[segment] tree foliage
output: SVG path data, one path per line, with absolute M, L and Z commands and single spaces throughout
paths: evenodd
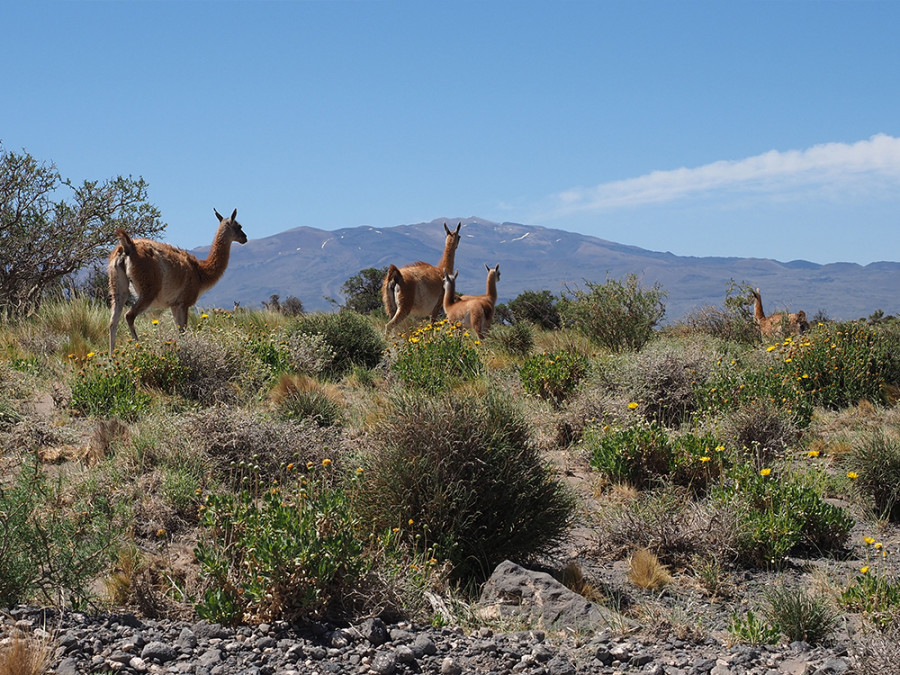
M 154 236 L 165 230 L 159 211 L 147 201 L 147 184 L 141 179 L 117 177 L 106 181 L 86 181 L 79 186 L 60 176 L 54 164 L 41 163 L 27 153 L 6 152 L 0 145 L 0 278 L 0 312 L 19 315 L 30 313 L 38 307 L 45 292 L 53 285 L 103 256 L 116 244 L 115 229 L 121 227 L 134 236 Z M 70 193 L 68 200 L 59 196 L 66 192 Z
M 343 284 L 341 291 L 346 299 L 344 307 L 361 314 L 367 314 L 382 309 L 381 288 L 383 280 L 387 273 L 387 267 L 381 268 L 367 268 L 350 278 Z

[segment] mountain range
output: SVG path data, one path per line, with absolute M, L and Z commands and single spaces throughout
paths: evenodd
M 854 319 L 868 316 L 879 308 L 889 315 L 900 311 L 896 292 L 900 284 L 900 262 L 878 262 L 864 265 L 842 262 L 819 264 L 801 260 L 786 262 L 755 258 L 678 256 L 668 252 L 657 252 L 557 229 L 512 223 L 498 223 L 474 217 L 437 219 L 426 223 L 379 228 L 364 226 L 329 231 L 303 226 L 232 247 L 231 260 L 222 280 L 202 297 L 198 306 L 232 308 L 235 300 L 245 307 L 256 307 L 276 293 L 283 300 L 291 295 L 300 298 L 306 311 L 331 311 L 337 306 L 328 297 L 342 303 L 341 285 L 363 269 L 407 264 L 420 260 L 436 264 L 441 257 L 445 236 L 443 222 L 452 227 L 461 222 L 461 237 L 454 266 L 459 270 L 458 291 L 469 294 L 485 293 L 486 265 L 500 264 L 499 302 L 507 302 L 526 290 L 548 290 L 557 295 L 574 288 L 585 288 L 585 282 L 602 283 L 609 277 L 619 279 L 634 272 L 646 287 L 658 282 L 667 293 L 665 322 L 676 321 L 704 305 L 722 306 L 729 280 L 759 287 L 766 312 L 805 310 L 810 317 L 819 312 L 833 319 Z M 209 246 L 192 250 L 199 258 L 207 257 Z

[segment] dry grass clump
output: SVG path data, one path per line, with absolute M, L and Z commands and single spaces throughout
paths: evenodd
M 884 675 L 895 672 L 900 661 L 900 623 L 894 622 L 894 627 L 886 632 L 872 631 L 865 633 L 855 640 L 852 655 L 854 659 L 854 672 L 858 675 Z
M 343 416 L 344 402 L 339 388 L 335 384 L 323 383 L 307 375 L 287 373 L 281 375 L 270 393 L 270 398 L 276 405 L 279 416 L 285 419 L 310 420 L 323 427 L 333 426 L 340 423 Z
M 760 339 L 760 331 L 750 315 L 744 312 L 707 305 L 696 309 L 686 316 L 680 324 L 670 329 L 673 333 L 702 334 L 721 339 L 746 344 L 757 344 Z
M 42 638 L 20 633 L 16 634 L 0 642 L 0 675 L 42 675 L 48 672 L 54 660 L 55 645 L 49 637 Z
M 629 560 L 628 578 L 633 584 L 641 588 L 652 590 L 657 590 L 671 583 L 672 578 L 665 565 L 661 564 L 657 556 L 646 548 L 639 548 L 632 553 Z

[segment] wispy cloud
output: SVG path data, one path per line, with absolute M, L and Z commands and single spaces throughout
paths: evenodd
M 579 212 L 598 211 L 671 201 L 687 197 L 709 197 L 721 192 L 750 192 L 782 197 L 803 188 L 818 187 L 858 187 L 861 182 L 874 180 L 881 185 L 886 179 L 895 189 L 900 181 L 900 139 L 879 133 L 866 140 L 851 144 L 833 143 L 817 145 L 805 150 L 773 151 L 740 160 L 724 160 L 698 167 L 653 172 L 639 177 L 606 183 L 590 188 L 576 188 L 554 195 L 549 209 L 555 217 Z

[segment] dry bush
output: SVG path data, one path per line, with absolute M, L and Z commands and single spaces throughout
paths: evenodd
M 41 638 L 21 633 L 17 633 L 7 640 L 0 644 L 0 675 L 42 675 L 48 672 L 54 660 L 55 646 L 49 637 Z
M 282 477 L 288 463 L 305 465 L 308 461 L 317 464 L 327 457 L 337 464 L 342 453 L 342 436 L 336 428 L 323 428 L 309 422 L 275 421 L 256 410 L 217 405 L 185 418 L 183 428 L 188 437 L 196 439 L 198 448 L 209 456 L 219 477 L 242 478 L 247 477 L 259 484 L 268 484 L 271 480 Z
M 700 333 L 725 340 L 748 344 L 757 344 L 760 339 L 760 330 L 749 314 L 743 312 L 728 310 L 708 305 L 699 308 L 687 315 L 678 327 L 672 327 L 674 332 L 683 332 Z
M 657 556 L 646 548 L 639 548 L 633 552 L 629 560 L 629 567 L 627 575 L 630 581 L 638 587 L 651 590 L 658 590 L 672 582 L 672 578 L 665 565 L 661 564 Z
M 647 548 L 667 564 L 686 568 L 695 556 L 730 562 L 734 557 L 734 544 L 738 532 L 736 515 L 724 507 L 694 502 L 684 490 L 673 489 L 644 494 L 635 501 L 610 507 L 599 513 L 597 517 L 596 530 L 603 533 L 598 539 L 596 552 L 603 559 L 619 559 L 629 551 L 639 548 Z
M 756 400 L 743 405 L 725 417 L 720 428 L 725 438 L 727 448 L 733 449 L 753 462 L 757 469 L 771 465 L 772 460 L 782 455 L 786 448 L 798 440 L 800 433 L 795 423 L 775 404 L 762 400 Z
M 695 394 L 695 384 L 707 377 L 718 355 L 702 342 L 686 342 L 682 345 L 674 345 L 670 342 L 652 345 L 626 363 L 622 373 L 623 387 L 629 400 L 641 402 L 641 409 L 646 417 L 666 426 L 675 426 L 687 420 L 697 408 L 698 404 Z
M 900 661 L 900 623 L 895 621 L 892 629 L 886 632 L 871 631 L 864 634 L 858 639 L 853 642 L 854 647 L 852 651 L 854 662 L 854 672 L 858 675 L 884 675 L 895 672 Z
M 115 605 L 134 608 L 143 616 L 152 619 L 190 620 L 195 618 L 194 609 L 189 599 L 196 596 L 202 584 L 191 548 L 176 545 L 169 548 L 161 555 L 139 552 L 133 548 L 126 548 L 120 551 L 117 561 L 111 573 L 104 581 L 110 601 Z
M 567 400 L 554 419 L 556 432 L 554 441 L 557 445 L 566 447 L 578 442 L 582 437 L 587 427 L 598 420 L 610 423 L 616 420 L 623 410 L 621 399 L 606 390 L 593 387 L 583 387 Z

